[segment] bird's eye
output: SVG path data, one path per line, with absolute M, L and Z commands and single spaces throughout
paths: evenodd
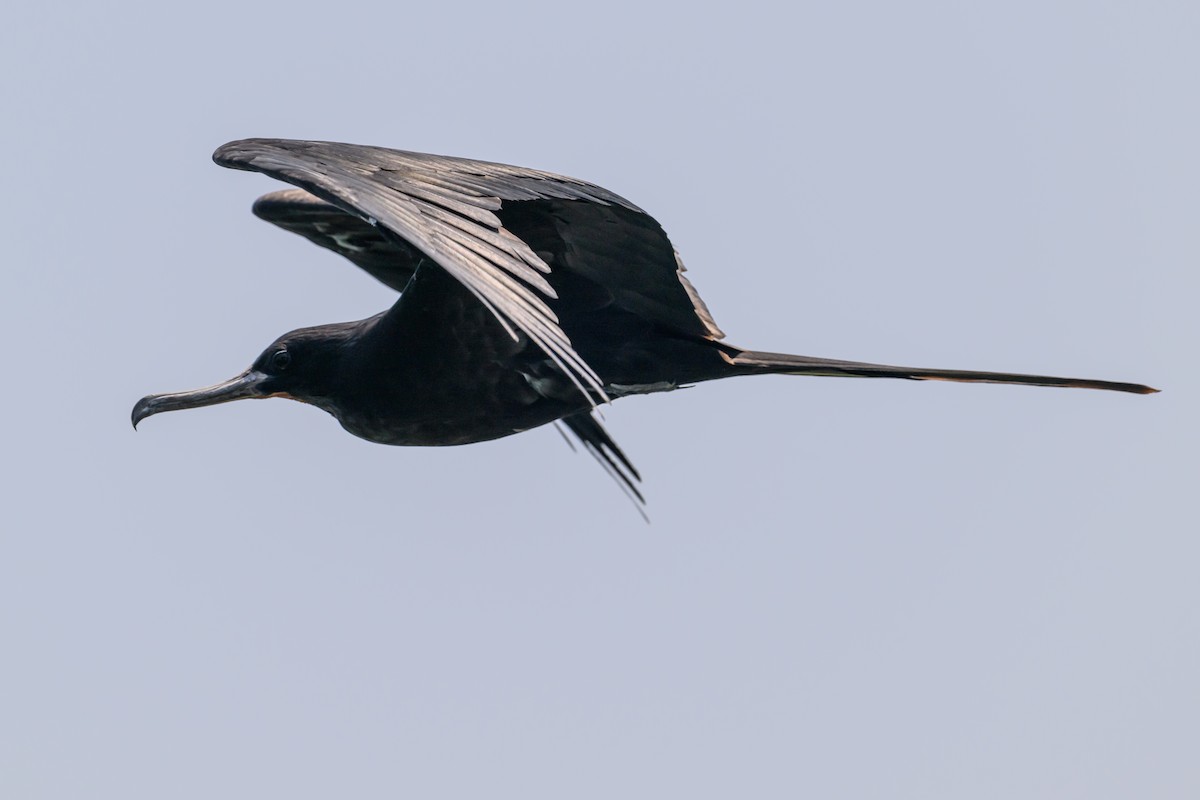
M 293 359 L 287 349 L 279 349 L 272 354 L 270 360 L 271 366 L 275 369 L 281 371 L 286 370 Z

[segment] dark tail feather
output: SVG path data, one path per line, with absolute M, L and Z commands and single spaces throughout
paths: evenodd
M 889 378 L 997 383 L 1099 389 L 1141 394 L 1155 393 L 1159 390 L 1144 385 L 1131 383 L 995 372 L 912 368 L 754 351 L 742 351 L 732 359 L 732 364 L 765 373 L 831 376 Z

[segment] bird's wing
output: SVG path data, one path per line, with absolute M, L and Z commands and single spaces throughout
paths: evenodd
M 614 205 L 544 201 L 506 204 L 500 213 L 504 226 L 519 236 L 551 269 L 550 280 L 559 296 L 555 308 L 559 316 L 581 310 L 585 312 L 598 303 L 595 291 L 581 293 L 562 286 L 560 271 L 573 272 L 607 291 L 601 300 L 683 333 L 715 339 L 724 338 L 704 303 L 686 278 L 686 269 L 662 228 L 651 216 Z M 424 257 L 406 242 L 385 236 L 379 229 L 304 190 L 295 188 L 266 193 L 255 202 L 251 210 L 257 217 L 341 255 L 392 289 L 403 292 Z
M 386 285 L 402 292 L 422 259 L 421 253 L 406 242 L 389 238 L 360 217 L 350 214 L 302 189 L 287 189 L 263 195 L 254 204 L 252 210 L 255 215 L 284 229 L 302 236 L 320 246 L 340 254 Z
M 641 210 L 618 196 L 592 184 L 545 172 L 485 162 L 338 143 L 261 139 L 235 141 L 218 148 L 213 157 L 219 165 L 264 173 L 295 185 L 380 229 L 385 235 L 407 242 L 467 287 L 511 331 L 518 328 L 548 356 L 594 404 L 594 396 L 607 400 L 600 377 L 576 352 L 547 301 L 557 296 L 545 276 L 551 268 L 523 241 L 506 230 L 496 213 L 504 200 L 566 199 L 619 205 L 634 211 Z
M 612 204 L 544 200 L 540 201 L 505 203 L 498 215 L 505 226 L 530 246 L 551 268 L 549 279 L 559 295 L 554 309 L 563 317 L 571 336 L 581 322 L 596 310 L 621 310 L 661 330 L 696 338 L 719 339 L 723 336 L 706 307 L 686 277 L 684 265 L 661 225 L 647 213 Z M 620 323 L 610 312 L 590 316 L 602 328 L 616 330 Z M 602 332 L 596 331 L 592 336 L 603 339 Z
M 563 418 L 561 422 L 585 447 L 637 505 L 639 512 L 644 514 L 641 508 L 646 502 L 636 483 L 641 482 L 641 476 L 604 427 L 593 411 L 583 411 Z

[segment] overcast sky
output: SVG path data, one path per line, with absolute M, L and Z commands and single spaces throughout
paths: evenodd
M 839 3 L 730 5 L 461 3 L 117 3 L 18 4 L 0 24 L 4 358 L 3 531 L 0 535 L 0 794 L 7 798 L 554 798 L 1192 798 L 1200 796 L 1200 672 L 1197 369 L 1200 6 L 1193 2 Z M 494 160 L 577 175 L 628 197 L 663 223 L 728 340 L 750 348 L 935 367 L 1009 370 L 1146 382 L 1165 390 L 1154 396 L 1016 387 L 784 377 L 746 378 L 615 404 L 607 426 L 643 473 L 652 524 L 647 527 L 600 469 L 547 428 L 485 444 L 443 449 L 389 448 L 354 439 L 316 408 L 277 400 L 162 415 L 131 431 L 128 411 L 142 394 L 202 386 L 237 374 L 277 335 L 299 326 L 363 318 L 390 305 L 393 293 L 334 255 L 251 217 L 250 202 L 278 184 L 211 164 L 214 147 L 247 136 L 331 139 Z

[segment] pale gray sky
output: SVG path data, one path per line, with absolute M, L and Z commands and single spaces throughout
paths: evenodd
M 0 796 L 15 798 L 797 798 L 1195 798 L 1200 792 L 1200 663 L 1196 340 L 1200 7 L 1192 2 L 734 4 L 713 12 L 682 4 L 200 4 L 117 3 L 9 8 L 1 29 L 4 256 L 4 527 L 0 542 Z M 133 433 L 128 410 L 142 394 L 200 386 L 235 374 L 277 335 L 298 326 L 366 317 L 391 303 L 391 293 L 339 258 L 252 218 L 249 203 L 277 183 L 210 164 L 215 146 L 248 135 L 334 139 L 502 161 L 577 175 L 625 195 L 662 221 L 731 342 L 756 348 L 915 365 L 1028 371 L 1147 382 L 1166 390 L 1154 397 L 1046 389 L 774 377 L 730 381 L 614 405 L 608 426 L 644 474 L 653 524 L 647 528 L 590 458 L 571 454 L 550 428 L 483 445 L 438 450 L 388 448 L 353 439 L 317 409 L 277 400 L 154 417 Z

